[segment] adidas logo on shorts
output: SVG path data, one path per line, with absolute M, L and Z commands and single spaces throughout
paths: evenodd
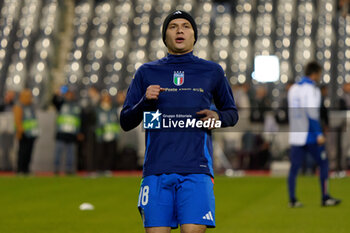
M 209 220 L 213 221 L 213 217 L 211 211 L 209 211 L 204 217 L 203 215 L 203 219 L 208 220 Z

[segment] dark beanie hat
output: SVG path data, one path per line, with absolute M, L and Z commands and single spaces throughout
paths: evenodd
M 182 18 L 188 20 L 191 24 L 194 31 L 194 35 L 195 41 L 194 43 L 196 43 L 197 39 L 197 27 L 195 22 L 191 15 L 184 11 L 178 10 L 175 11 L 168 15 L 164 21 L 162 31 L 162 38 L 165 45 L 166 45 L 165 39 L 166 37 L 166 31 L 168 26 L 171 21 L 178 18 Z

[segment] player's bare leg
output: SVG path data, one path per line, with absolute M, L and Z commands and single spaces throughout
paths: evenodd
M 191 224 L 184 224 L 182 225 L 181 226 L 181 233 L 205 233 L 207 227 L 205 225 Z
M 169 227 L 147 227 L 146 229 L 145 227 L 146 233 L 169 233 L 171 232 L 171 228 Z

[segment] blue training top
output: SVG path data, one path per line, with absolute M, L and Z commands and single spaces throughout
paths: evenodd
M 213 99 L 217 110 L 216 110 L 222 123 L 220 127 L 234 126 L 238 120 L 238 114 L 230 86 L 220 65 L 213 62 L 198 58 L 192 52 L 182 55 L 174 55 L 168 54 L 168 56 L 156 61 L 143 64 L 137 71 L 128 90 L 126 99 L 121 113 L 120 120 L 121 127 L 126 131 L 130 130 L 138 126 L 143 119 L 143 111 L 155 111 L 159 109 L 163 113 L 170 109 L 187 109 L 188 112 L 194 113 L 204 109 L 209 109 Z M 143 170 L 143 176 L 154 175 L 168 173 L 202 173 L 214 176 L 212 161 L 213 154 L 211 134 L 209 130 L 198 129 L 196 130 L 168 130 L 160 129 L 158 130 L 146 130 L 146 145 L 145 158 Z M 160 93 L 158 100 L 147 100 L 145 96 L 146 90 L 149 85 L 159 85 L 167 90 Z M 177 77 L 176 73 L 181 75 Z

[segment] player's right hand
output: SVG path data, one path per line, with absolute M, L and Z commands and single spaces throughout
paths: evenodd
M 149 100 L 157 100 L 159 96 L 160 92 L 164 91 L 165 89 L 166 88 L 162 88 L 158 85 L 152 85 L 148 86 L 148 87 L 146 91 L 146 99 Z
M 320 134 L 322 135 L 320 135 L 317 137 L 317 141 L 318 145 L 323 145 L 325 143 L 325 139 L 324 135 Z

